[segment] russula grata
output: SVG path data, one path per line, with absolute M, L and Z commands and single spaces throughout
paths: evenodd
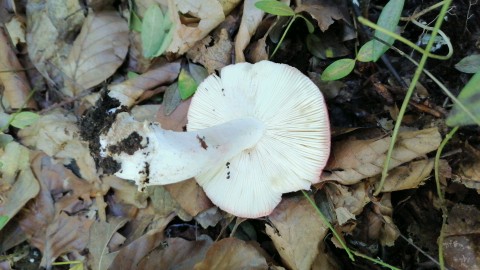
M 241 63 L 223 67 L 220 76 L 210 75 L 199 86 L 192 100 L 188 114 L 187 132 L 176 132 L 161 129 L 158 123 L 138 122 L 125 113 L 120 113 L 111 128 L 100 137 L 101 156 L 111 158 L 119 164 L 116 175 L 121 178 L 133 180 L 142 188 L 149 185 L 164 185 L 195 177 L 213 203 L 225 211 L 240 217 L 253 218 L 268 215 L 280 201 L 283 193 L 309 189 L 312 183 L 317 183 L 330 153 L 330 133 L 328 115 L 323 97 L 317 86 L 297 69 L 284 64 L 262 61 L 255 64 Z

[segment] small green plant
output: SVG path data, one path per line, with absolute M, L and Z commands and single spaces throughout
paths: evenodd
M 260 9 L 267 13 L 274 15 L 281 16 L 290 17 L 288 23 L 284 32 L 282 36 L 270 57 L 273 58 L 283 41 L 286 35 L 294 21 L 298 18 L 302 18 L 305 22 L 307 26 L 309 33 L 314 33 L 314 26 L 307 18 L 296 12 L 286 4 L 282 2 L 279 2 L 275 0 L 264 0 L 262 1 L 255 2 L 255 6 Z
M 356 61 L 367 62 L 376 62 L 389 48 L 396 39 L 380 31 L 376 30 L 374 34 L 374 39 L 364 44 L 360 49 L 356 59 L 347 58 L 338 60 L 334 62 L 325 69 L 321 77 L 322 80 L 326 81 L 342 79 L 353 71 Z M 390 0 L 383 9 L 376 25 L 381 26 L 391 32 L 395 31 L 400 20 L 401 11 L 403 10 L 404 0 Z M 382 43 L 378 40 L 384 41 Z

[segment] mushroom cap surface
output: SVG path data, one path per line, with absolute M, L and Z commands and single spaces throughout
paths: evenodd
M 320 175 L 327 162 L 330 151 L 330 130 L 328 114 L 324 99 L 319 89 L 309 78 L 293 67 L 268 61 L 262 61 L 255 64 L 241 63 L 224 67 L 219 75 L 210 75 L 200 84 L 194 96 L 189 110 L 187 130 L 194 131 L 221 124 L 238 118 L 254 118 L 264 123 L 266 127 L 265 133 L 255 146 L 245 150 L 225 163 L 219 164 L 206 172 L 195 177 L 213 203 L 225 211 L 240 217 L 253 218 L 269 215 L 280 201 L 282 194 L 310 188 L 311 184 L 319 181 Z

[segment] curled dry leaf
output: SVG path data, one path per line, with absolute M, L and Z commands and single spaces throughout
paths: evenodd
M 319 253 L 323 252 L 323 239 L 326 235 L 328 230 L 320 218 L 311 204 L 303 197 L 291 197 L 283 200 L 268 217 L 274 227 L 266 224 L 266 232 L 271 238 L 285 265 L 290 269 L 310 269 L 313 262 Z
M 361 180 L 381 173 L 388 149 L 391 138 L 386 136 L 386 138 L 367 140 L 346 140 L 336 143 L 333 147 L 329 163 L 325 169 L 331 171 L 331 174 L 326 173 L 322 175 L 322 181 L 332 180 L 347 185 L 357 183 Z M 389 170 L 401 164 L 422 156 L 437 149 L 441 141 L 441 137 L 437 128 L 424 129 L 426 130 L 400 132 L 392 156 Z
M 30 86 L 22 67 L 14 51 L 10 46 L 9 38 L 5 32 L 5 28 L 0 28 L 0 71 L 0 82 L 3 86 L 3 96 L 9 109 L 19 109 L 23 107 L 32 109 L 36 108 L 36 104 L 33 99 L 27 100 L 30 92 Z
M 36 196 L 40 190 L 40 187 L 30 167 L 30 159 L 29 161 L 30 152 L 27 148 L 15 142 L 11 142 L 6 145 L 4 149 L 0 149 L 0 162 L 2 165 L 0 168 L 0 216 L 6 216 L 10 219 L 13 218 L 28 201 Z
M 35 149 L 40 150 L 55 158 L 60 160 L 66 165 L 74 162 L 79 169 L 80 174 L 85 180 L 92 181 L 98 179 L 95 163 L 90 154 L 90 151 L 86 142 L 80 140 L 79 131 L 77 124 L 77 118 L 71 113 L 61 110 L 55 110 L 47 114 L 42 116 L 31 126 L 21 129 L 18 134 L 23 144 Z
M 249 43 L 251 38 L 255 32 L 261 21 L 264 13 L 260 8 L 255 7 L 255 3 L 259 0 L 245 0 L 244 2 L 243 13 L 241 23 L 237 35 L 235 39 L 235 55 L 236 63 L 245 62 L 244 50 Z
M 369 239 L 378 239 L 383 246 L 393 246 L 396 239 L 399 237 L 400 233 L 393 221 L 393 207 L 391 201 L 391 193 L 384 193 L 379 201 L 373 203 L 373 209 L 372 214 L 370 217 L 378 227 L 368 226 L 371 233 L 369 235 Z M 377 237 L 372 237 L 372 232 Z
M 139 76 L 115 85 L 109 86 L 109 96 L 120 101 L 121 105 L 119 106 L 125 106 L 130 107 L 134 105 L 137 100 L 146 90 L 155 88 L 160 85 L 171 83 L 177 78 L 180 70 L 180 61 L 175 61 L 177 62 L 166 63 Z
M 346 186 L 335 183 L 331 182 L 333 183 L 328 183 L 325 187 L 327 193 L 335 207 L 335 211 L 339 225 L 343 225 L 349 221 L 353 219 L 363 211 L 365 205 L 370 202 L 368 191 L 369 185 L 363 182 L 350 186 Z
M 68 87 L 65 88 L 65 94 L 72 96 L 78 95 L 81 91 L 97 85 L 112 75 L 123 62 L 127 53 L 129 43 L 127 22 L 115 12 L 105 11 L 96 14 L 92 12 L 87 17 L 80 33 L 76 39 L 71 50 L 66 63 L 63 67 L 66 76 L 65 81 Z
M 268 269 L 268 265 L 265 258 L 261 254 L 253 245 L 236 238 L 225 238 L 213 244 L 206 253 L 205 259 L 201 262 L 196 264 L 194 269 L 197 270 L 222 269 Z
M 19 220 L 20 227 L 26 233 L 30 243 L 42 252 L 41 266 L 49 268 L 56 258 L 63 254 L 74 251 L 80 252 L 87 246 L 90 225 L 93 223 L 93 219 L 87 215 L 92 202 L 89 195 L 98 192 L 93 189 L 92 185 L 76 176 L 62 165 L 56 163 L 49 157 L 43 154 L 39 154 L 32 158 L 32 166 L 34 173 L 40 184 L 40 192 L 26 208 Z
M 109 250 L 109 243 L 112 238 L 117 232 L 120 228 L 124 226 L 128 219 L 122 218 L 117 217 L 115 218 L 111 218 L 108 222 L 98 221 L 92 224 L 90 228 L 90 234 L 87 248 L 89 252 L 88 263 L 93 270 L 101 270 L 106 269 L 110 266 L 114 259 L 117 254 L 111 250 Z
M 166 51 L 176 54 L 182 54 L 188 51 L 196 42 L 201 40 L 217 26 L 225 20 L 225 16 L 237 5 L 242 1 L 238 0 L 230 0 L 226 1 L 210 0 L 196 1 L 198 0 L 169 0 L 170 4 L 169 12 L 174 23 L 175 30 L 172 41 Z M 199 19 L 199 22 L 194 25 L 183 25 L 180 19 L 180 14 L 189 14 L 189 15 Z
M 166 239 L 166 243 L 163 248 L 158 248 L 153 251 L 147 256 L 142 259 L 139 264 L 138 269 L 142 269 L 146 270 L 151 269 L 157 269 L 160 264 L 162 269 L 189 270 L 193 269 L 195 264 L 203 260 L 208 249 L 212 245 L 213 241 L 209 236 L 202 235 L 195 241 L 188 241 L 182 238 L 170 238 Z
M 478 252 L 478 248 L 480 244 L 480 211 L 474 205 L 469 205 L 455 204 L 448 214 L 448 221 L 444 233 L 445 236 L 443 244 L 444 250 L 444 255 L 446 264 L 459 270 L 476 269 L 480 269 L 480 257 Z

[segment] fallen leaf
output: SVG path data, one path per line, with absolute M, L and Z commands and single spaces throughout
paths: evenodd
M 82 251 L 85 247 L 87 243 L 89 230 L 90 226 L 93 222 L 92 216 L 86 215 L 92 202 L 90 198 L 90 194 L 94 194 L 98 191 L 93 190 L 93 186 L 84 180 L 80 179 L 62 165 L 56 163 L 49 157 L 40 153 L 32 158 L 32 166 L 34 173 L 40 184 L 40 192 L 25 209 L 19 220 L 20 227 L 26 233 L 30 243 L 42 252 L 41 266 L 49 268 L 56 258 L 63 254 L 74 251 Z
M 64 91 L 68 96 L 76 96 L 82 91 L 97 85 L 112 75 L 123 62 L 126 56 L 129 44 L 128 31 L 128 26 L 126 21 L 119 16 L 117 12 L 105 11 L 96 14 L 92 12 L 88 15 L 83 25 L 82 30 L 74 43 L 67 60 L 63 68 L 66 77 L 65 80 L 67 86 Z
M 98 180 L 95 163 L 90 154 L 90 151 L 86 142 L 80 139 L 76 116 L 69 112 L 58 109 L 41 116 L 33 125 L 20 130 L 18 134 L 23 144 L 37 150 L 40 150 L 57 159 L 66 165 L 74 163 L 79 169 L 79 174 L 85 179 L 91 181 Z
M 320 218 L 311 204 L 303 197 L 291 197 L 283 200 L 268 217 L 274 227 L 266 224 L 266 232 L 272 240 L 284 263 L 290 269 L 310 269 L 319 252 L 323 252 L 323 249 L 318 247 L 323 245 L 323 239 L 326 235 L 328 230 Z
M 117 254 L 110 250 L 109 249 L 108 245 L 110 241 L 120 228 L 123 227 L 128 220 L 124 218 L 112 218 L 107 222 L 98 221 L 92 224 L 90 228 L 90 234 L 88 243 L 87 247 L 89 251 L 89 258 L 91 255 L 91 259 L 88 263 L 93 270 L 101 270 L 106 269 L 110 266 L 114 259 Z
M 2 165 L 0 168 L 0 216 L 6 216 L 7 220 L 11 219 L 24 207 L 27 202 L 38 194 L 40 190 L 39 184 L 30 167 L 30 151 L 25 147 L 16 142 L 12 142 L 7 144 L 4 149 L 0 149 L 0 162 Z
M 166 243 L 163 248 L 157 248 L 139 262 L 138 270 L 142 269 L 146 270 L 151 269 L 156 269 L 160 264 L 162 269 L 188 270 L 192 270 L 195 264 L 203 260 L 208 249 L 212 245 L 213 241 L 209 236 L 203 235 L 200 235 L 196 241 L 188 241 L 182 238 L 166 238 Z
M 157 112 L 156 116 L 156 120 L 160 123 L 162 128 L 168 130 L 180 131 L 184 131 L 184 127 L 186 126 L 187 122 L 188 110 L 192 99 L 187 99 L 189 100 L 183 101 L 168 115 L 165 114 L 165 109 L 164 109 L 167 104 L 162 104 Z
M 7 109 L 16 109 L 27 108 L 34 109 L 36 108 L 36 104 L 33 99 L 28 100 L 28 98 L 31 88 L 28 80 L 22 66 L 19 61 L 13 49 L 11 48 L 9 38 L 3 27 L 0 31 L 0 56 L 1 54 L 0 61 L 0 82 L 3 87 L 3 94 L 2 103 L 8 106 Z
M 333 20 L 343 20 L 348 23 L 349 19 L 349 15 L 346 3 L 346 1 L 340 1 L 341 3 L 323 0 L 303 0 L 301 4 L 295 8 L 296 13 L 304 12 L 304 11 L 308 13 L 317 21 L 318 25 L 322 32 L 325 32 L 335 21 Z
M 5 26 L 8 31 L 9 36 L 12 43 L 15 47 L 21 43 L 26 43 L 25 23 L 25 19 L 23 17 L 17 16 L 13 16 L 11 20 L 5 24 Z
M 82 8 L 79 1 L 69 0 L 61 3 L 53 1 L 28 1 L 26 9 L 27 17 L 27 48 L 30 59 L 37 69 L 50 84 L 60 86 L 63 84 L 63 79 L 62 68 L 64 65 L 71 47 L 71 36 L 79 31 L 85 19 L 83 12 L 79 12 Z
M 221 29 L 218 35 L 214 35 L 214 37 L 208 36 L 199 42 L 194 46 L 187 52 L 187 57 L 191 59 L 194 62 L 202 64 L 208 71 L 209 75 L 220 69 L 230 64 L 231 64 L 231 52 L 233 48 L 233 45 L 231 41 L 227 29 Z M 210 45 L 213 40 L 214 45 L 210 46 Z
M 382 192 L 389 192 L 416 188 L 424 182 L 430 175 L 433 169 L 434 163 L 433 159 L 426 159 L 409 163 L 395 168 L 390 171 L 386 180 L 383 187 Z M 376 176 L 374 182 L 378 184 L 381 178 Z
M 175 30 L 172 41 L 167 50 L 168 52 L 180 55 L 186 52 L 197 43 L 196 42 L 201 40 L 217 26 L 225 20 L 225 16 L 237 5 L 240 3 L 240 0 L 230 0 L 226 1 L 208 0 L 199 1 L 195 0 L 178 0 L 174 1 L 170 0 L 170 7 L 169 11 L 174 24 Z M 186 25 L 181 23 L 180 14 L 188 14 L 193 17 L 200 19 L 195 25 Z
M 255 4 L 259 0 L 245 0 L 244 2 L 242 18 L 240 26 L 237 34 L 235 38 L 235 63 L 245 62 L 244 50 L 250 42 L 250 40 L 262 20 L 264 13 L 263 11 L 255 6 Z
M 456 203 L 448 213 L 448 222 L 444 231 L 444 240 L 443 244 L 444 250 L 444 256 L 446 264 L 459 270 L 476 269 L 480 269 L 480 257 L 478 247 L 480 244 L 480 212 L 474 205 L 465 205 Z
M 189 215 L 194 216 L 214 206 L 213 205 L 206 195 L 202 188 L 198 185 L 194 179 L 190 179 L 182 182 L 163 186 L 171 195 Z
M 203 261 L 195 265 L 194 269 L 197 270 L 224 269 L 229 269 L 233 270 L 238 269 L 268 269 L 268 265 L 265 258 L 260 253 L 252 244 L 243 241 L 236 238 L 225 238 L 213 244 L 208 250 Z
M 120 250 L 117 255 L 108 269 L 128 269 L 133 270 L 138 269 L 138 265 L 142 259 L 146 256 L 156 248 L 160 246 L 165 240 L 164 234 L 164 230 L 167 225 L 176 215 L 172 214 L 171 215 L 158 219 L 154 228 L 150 230 L 139 238 L 135 240 Z
M 108 87 L 109 91 L 108 95 L 113 98 L 117 99 L 121 104 L 120 106 L 132 107 L 140 96 L 146 91 L 162 85 L 170 83 L 177 79 L 180 69 L 180 61 L 175 61 L 177 62 L 165 63 L 139 76 L 117 84 L 112 85 Z
M 338 142 L 334 144 L 329 162 L 324 170 L 332 172 L 322 174 L 321 180 L 326 181 L 338 181 L 339 183 L 348 185 L 356 183 L 365 178 L 373 176 L 381 173 L 391 138 L 384 138 L 368 140 L 354 140 L 350 139 Z M 441 141 L 441 137 L 436 127 L 424 130 L 400 132 L 392 156 L 389 169 L 391 169 L 437 149 Z

